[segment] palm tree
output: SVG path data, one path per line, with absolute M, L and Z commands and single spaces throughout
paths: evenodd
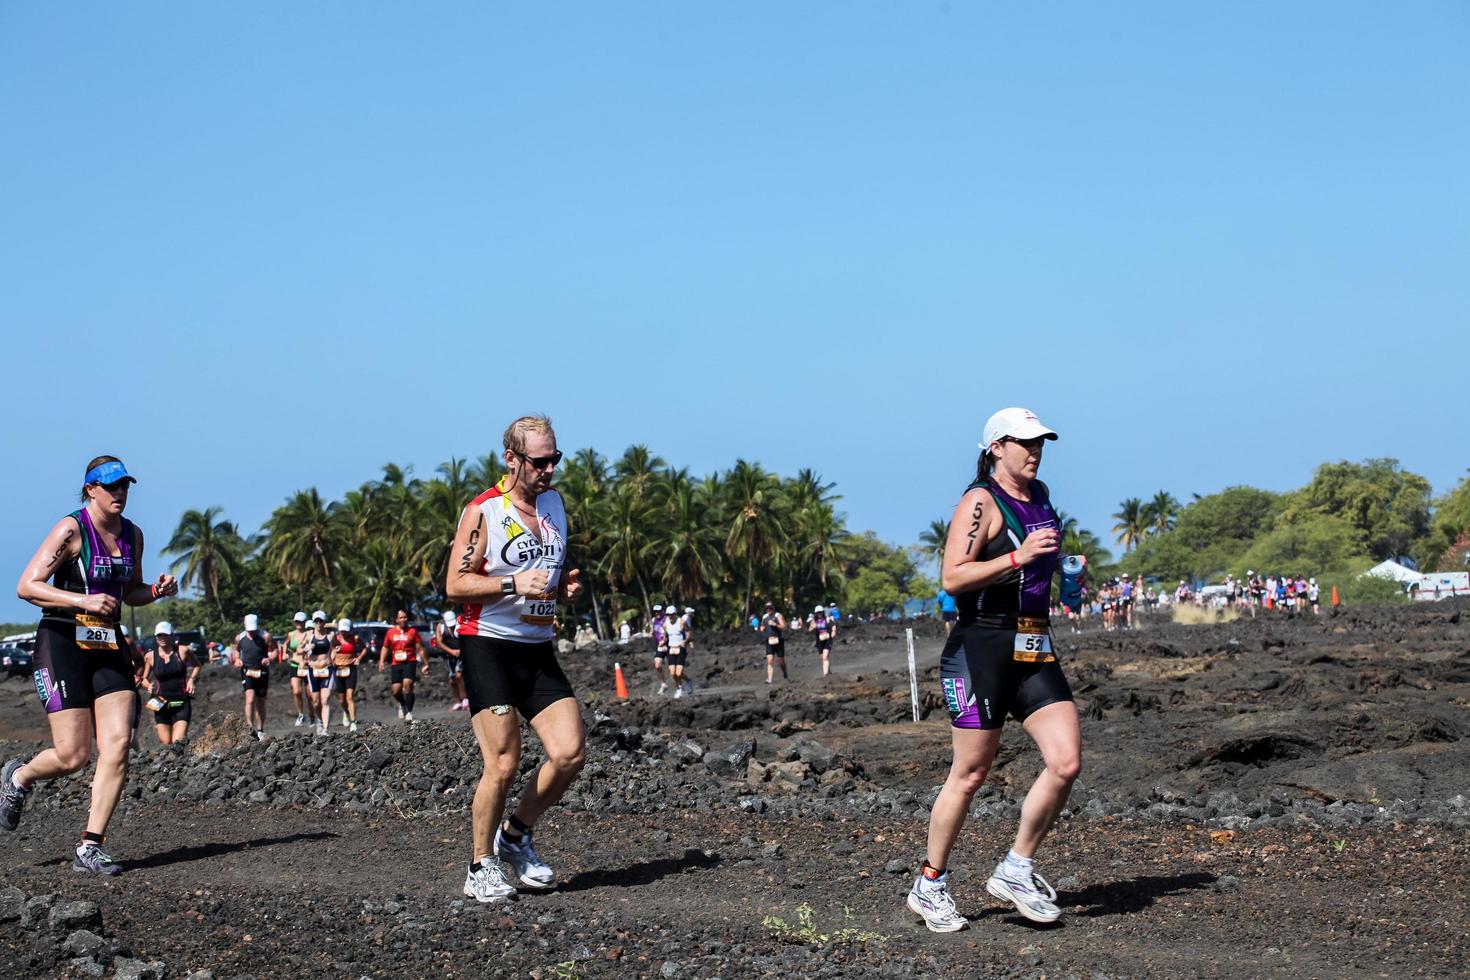
M 602 514 L 602 533 L 598 542 L 603 555 L 597 567 L 615 586 L 636 584 L 642 597 L 645 613 L 651 615 L 651 603 L 643 568 L 642 553 L 649 536 L 649 517 L 652 506 L 629 485 L 621 481 L 609 496 L 606 510 Z
M 726 487 L 733 514 L 725 545 L 732 558 L 738 555 L 745 565 L 746 583 L 741 623 L 748 620 L 753 597 L 756 565 L 774 558 L 777 544 L 786 538 L 781 522 L 780 481 L 758 465 L 739 459 L 730 472 Z
M 656 480 L 656 471 L 665 465 L 663 458 L 652 455 L 646 445 L 636 444 L 628 447 L 614 468 L 620 483 L 628 485 L 635 496 L 640 498 L 650 492 Z
M 1121 502 L 1119 511 L 1112 515 L 1116 522 L 1112 529 L 1116 541 L 1128 552 L 1132 551 L 1142 539 L 1147 530 L 1143 502 L 1138 498 L 1129 498 Z
M 1168 492 L 1161 490 L 1141 509 L 1141 518 L 1148 533 L 1159 534 L 1172 529 L 1175 525 L 1179 510 L 1179 502 Z
M 950 520 L 936 519 L 931 521 L 929 527 L 919 535 L 919 543 L 924 554 L 928 557 L 932 557 L 942 569 L 945 550 L 950 530 Z
M 721 533 L 705 520 L 692 485 L 687 484 L 670 491 L 671 496 L 665 505 L 666 512 L 658 518 L 651 538 L 641 551 L 659 585 L 670 593 L 687 601 L 699 599 L 721 578 L 723 567 L 721 548 L 723 543 Z
M 218 594 L 221 577 L 231 577 L 239 572 L 250 549 L 231 522 L 217 519 L 222 512 L 222 507 L 209 507 L 202 511 L 189 510 L 184 513 L 171 539 L 161 551 L 178 556 L 170 567 L 182 586 L 199 588 L 206 599 L 214 602 L 221 619 L 225 618 Z
M 467 478 L 481 490 L 487 489 L 494 486 L 507 471 L 501 453 L 491 452 L 482 456 L 473 464 L 468 467 Z
M 281 507 L 276 509 L 266 524 L 270 537 L 265 555 L 284 583 L 303 587 L 319 572 L 328 588 L 332 586 L 332 563 L 336 556 L 336 543 L 340 535 L 335 515 L 340 506 L 334 502 L 328 506 L 315 487 L 304 491 L 298 491 Z

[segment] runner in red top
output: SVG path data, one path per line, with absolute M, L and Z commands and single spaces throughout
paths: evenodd
M 414 694 L 413 690 L 416 671 L 421 670 L 427 673 L 427 662 L 423 656 L 423 646 L 419 633 L 409 625 L 409 618 L 406 611 L 398 610 L 395 620 L 396 624 L 385 633 L 380 652 L 379 669 L 384 670 L 392 661 L 391 692 L 394 700 L 398 702 L 400 717 L 409 723 L 413 723 Z

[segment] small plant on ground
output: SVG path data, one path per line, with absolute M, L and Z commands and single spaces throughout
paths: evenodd
M 762 918 L 762 926 L 772 930 L 778 937 L 791 941 L 809 944 L 823 944 L 829 942 L 886 942 L 889 937 L 880 933 L 847 927 L 828 933 L 821 932 L 815 925 L 814 910 L 808 903 L 802 903 L 795 908 L 797 922 L 793 924 L 780 916 L 772 914 Z M 853 917 L 850 907 L 844 907 L 844 921 L 851 921 Z

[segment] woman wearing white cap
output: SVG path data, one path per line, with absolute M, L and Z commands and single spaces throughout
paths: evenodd
M 298 727 L 304 724 L 310 699 L 305 651 L 309 636 L 306 612 L 298 611 L 293 618 L 293 625 L 287 636 L 286 644 L 287 662 L 292 672 L 290 681 L 293 698 L 293 705 L 297 713 L 294 725 Z
M 674 698 L 682 698 L 686 694 L 684 674 L 687 662 L 687 655 L 685 649 L 687 621 L 672 602 L 665 605 L 664 629 L 669 651 L 666 658 L 669 680 L 674 686 Z
M 337 693 L 343 713 L 343 724 L 353 732 L 358 730 L 355 707 L 355 694 L 358 666 L 366 654 L 366 648 L 352 632 L 353 625 L 351 619 L 343 618 L 337 622 L 337 629 L 332 638 L 331 655 L 333 672 L 330 685 Z
M 469 703 L 465 692 L 463 676 L 463 664 L 460 641 L 457 632 L 457 617 L 453 611 L 445 611 L 441 617 L 441 622 L 436 627 L 435 641 L 445 658 L 452 699 L 451 711 L 469 710 Z
M 1053 650 L 1049 621 L 1051 582 L 1059 562 L 1060 523 L 1045 485 L 1036 479 L 1045 441 L 1057 437 L 1028 410 L 1013 408 L 996 413 L 986 424 L 977 475 L 955 509 L 942 564 L 941 585 L 957 599 L 958 619 L 940 657 L 942 689 L 952 721 L 953 760 L 950 773 L 931 811 L 926 860 L 906 902 L 934 932 L 951 932 L 967 925 L 948 893 L 946 866 L 969 807 L 995 759 L 1006 714 L 1013 716 L 1037 744 L 1045 766 L 1023 803 L 1018 831 L 1010 850 L 987 881 L 987 892 L 1011 903 L 1029 920 L 1048 923 L 1059 918 L 1054 892 L 1033 866 L 1034 854 L 1064 806 L 1080 768 L 1080 728 L 1071 692 Z
M 258 616 L 253 613 L 244 617 L 244 629 L 235 639 L 239 667 L 241 671 L 245 717 L 256 740 L 264 740 L 265 717 L 269 683 L 269 653 L 271 646 L 269 634 L 260 629 Z
M 817 649 L 821 656 L 823 677 L 830 675 L 830 656 L 836 633 L 836 625 L 828 617 L 827 608 L 823 605 L 819 604 L 814 607 L 811 620 L 807 628 L 808 632 L 814 633 Z
M 154 712 L 155 729 L 160 743 L 167 745 L 186 740 L 191 717 L 191 702 L 201 667 L 190 651 L 177 649 L 172 625 L 164 620 L 155 626 L 156 649 L 145 656 L 143 686 L 150 696 L 147 706 Z
M 327 624 L 327 615 L 323 610 L 313 612 L 313 627 L 305 646 L 308 668 L 309 703 L 312 709 L 312 714 L 317 720 L 316 735 L 327 736 L 331 703 L 332 681 L 331 655 L 333 643 Z

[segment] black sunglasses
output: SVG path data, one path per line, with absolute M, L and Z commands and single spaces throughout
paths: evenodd
M 116 496 L 129 486 L 129 481 L 125 479 L 107 483 L 95 484 L 106 491 L 111 495 Z
M 563 460 L 563 454 L 561 451 L 557 451 L 549 456 L 533 457 L 521 452 L 515 453 L 524 461 L 533 467 L 533 469 L 540 470 L 557 465 Z
M 1028 439 L 1022 439 L 1006 436 L 999 441 L 1014 443 L 1021 446 L 1029 451 L 1037 449 L 1042 447 L 1046 440 L 1044 436 L 1041 436 Z

